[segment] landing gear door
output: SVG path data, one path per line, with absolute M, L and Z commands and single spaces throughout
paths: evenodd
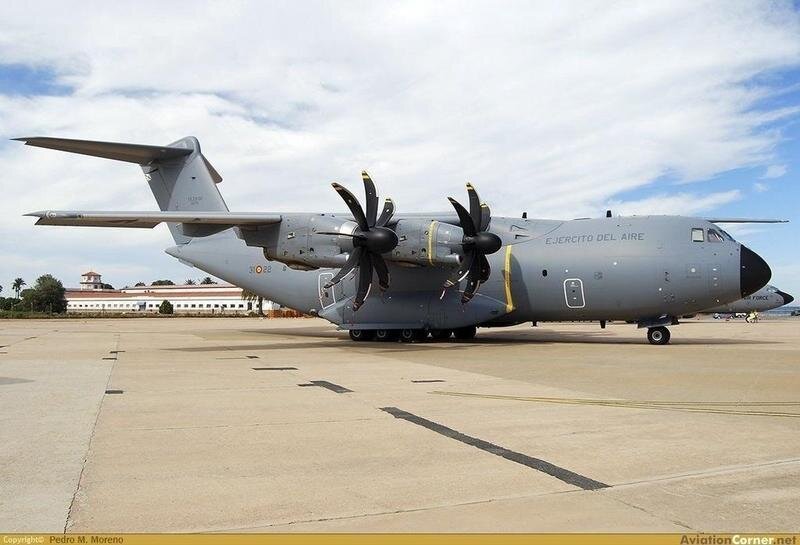
M 585 304 L 583 284 L 581 279 L 573 278 L 564 280 L 564 293 L 567 307 L 577 309 L 584 308 Z
M 321 308 L 325 308 L 335 303 L 336 301 L 335 296 L 334 287 L 329 288 L 325 288 L 324 285 L 333 278 L 334 274 L 327 272 L 325 273 L 320 273 L 318 283 L 319 297 Z

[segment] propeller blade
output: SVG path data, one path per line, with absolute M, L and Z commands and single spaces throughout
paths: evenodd
M 474 251 L 467 251 L 465 258 L 459 266 L 459 268 L 444 282 L 444 288 L 446 289 L 461 282 L 465 278 L 469 271 L 476 256 L 476 252 Z
M 480 227 L 482 222 L 482 218 L 480 200 L 476 190 L 474 188 L 471 183 L 467 183 L 466 186 L 469 199 L 469 212 L 472 219 L 473 223 L 478 231 L 482 230 Z
M 369 227 L 375 226 L 376 222 L 378 202 L 377 192 L 374 183 L 366 171 L 362 171 L 362 177 L 365 188 L 366 200 L 366 217 Z
M 480 224 L 479 231 L 486 231 L 489 225 L 491 217 L 491 212 L 489 206 L 484 203 L 481 203 L 481 219 Z
M 380 290 L 384 291 L 388 289 L 390 282 L 389 270 L 384 259 L 379 255 L 376 254 L 372 256 L 372 264 L 378 277 Z
M 383 227 L 387 224 L 392 217 L 394 213 L 395 207 L 394 202 L 388 197 L 385 201 L 383 209 L 380 216 L 376 222 L 376 226 Z
M 451 197 L 448 197 L 448 199 L 456 211 L 459 218 L 461 227 L 464 232 L 465 236 L 469 236 L 471 237 L 476 235 L 476 226 L 467 210 L 457 201 Z
M 369 226 L 363 210 L 360 204 L 351 192 L 339 184 L 334 182 L 332 185 L 345 202 L 353 215 L 354 218 L 362 231 L 369 231 Z
M 355 238 L 366 238 L 360 233 L 351 233 L 333 232 L 319 231 L 312 234 L 320 235 L 324 235 L 341 236 Z
M 361 307 L 368 295 L 372 280 L 373 272 L 371 254 L 368 252 L 363 252 L 360 256 L 358 267 L 359 271 L 357 292 L 353 304 L 353 310 L 356 311 Z
M 480 278 L 479 276 L 480 283 L 484 283 L 488 280 L 491 273 L 491 268 L 487 258 L 483 253 L 480 256 Z
M 364 250 L 360 247 L 356 247 L 352 251 L 345 264 L 332 279 L 325 283 L 323 287 L 327 289 L 338 283 L 359 264 L 361 255 Z
M 474 259 L 467 276 L 467 282 L 461 300 L 462 304 L 470 301 L 473 297 L 479 286 L 480 281 L 481 267 L 480 259 Z

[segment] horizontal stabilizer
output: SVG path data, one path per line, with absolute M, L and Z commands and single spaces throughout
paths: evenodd
M 12 140 L 22 141 L 27 145 L 116 160 L 146 165 L 156 160 L 162 160 L 166 161 L 183 157 L 191 154 L 194 150 L 190 148 L 105 142 L 46 137 L 21 137 Z
M 205 225 L 254 227 L 260 225 L 279 223 L 281 219 L 281 214 L 212 212 L 196 212 L 192 214 L 183 211 L 121 212 L 110 211 L 106 212 L 82 211 L 41 211 L 24 214 L 39 218 L 35 225 L 111 227 L 146 228 L 152 228 L 163 222 L 196 225 Z
M 776 219 L 761 219 L 739 218 L 703 218 L 707 221 L 714 223 L 761 223 L 765 224 L 772 223 L 788 223 L 788 220 Z

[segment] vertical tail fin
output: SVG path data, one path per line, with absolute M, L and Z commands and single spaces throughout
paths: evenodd
M 191 150 L 190 154 L 174 159 L 158 159 L 142 165 L 142 169 L 159 206 L 162 211 L 229 211 L 216 185 L 223 180 L 211 164 L 201 153 L 199 141 L 194 137 L 186 137 L 169 145 L 170 148 L 182 148 Z M 184 234 L 179 224 L 167 224 L 177 244 L 187 243 L 190 238 Z
M 223 180 L 220 175 L 203 155 L 197 138 L 190 136 L 181 139 L 167 146 L 155 146 L 43 137 L 16 138 L 28 145 L 134 163 L 141 166 L 155 198 L 162 211 L 204 212 L 217 211 L 229 211 L 216 185 Z M 170 223 L 169 228 L 176 243 L 181 245 L 192 238 L 184 234 L 180 224 Z

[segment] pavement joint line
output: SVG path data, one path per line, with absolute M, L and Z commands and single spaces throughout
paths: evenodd
M 314 519 L 304 519 L 247 526 L 206 530 L 202 531 L 218 533 L 232 532 L 262 528 L 268 528 L 310 523 L 357 519 L 399 514 L 413 513 L 485 504 L 496 502 L 511 501 L 531 498 L 570 494 L 577 494 L 584 491 L 573 489 L 539 493 L 505 496 L 445 504 L 430 505 L 412 508 L 370 512 L 357 514 L 326 517 Z
M 148 428 L 141 427 L 122 428 L 123 429 L 141 431 L 167 431 L 184 430 L 207 429 L 254 427 L 281 426 L 296 426 L 312 424 L 329 424 L 359 422 L 376 421 L 379 419 L 370 417 L 370 418 L 335 419 L 283 422 L 246 423 L 244 424 L 223 424 L 217 425 L 195 426 L 152 427 Z
M 611 487 L 609 485 L 560 467 L 544 460 L 528 456 L 462 433 L 435 422 L 423 418 L 396 407 L 382 407 L 381 410 L 390 414 L 395 417 L 426 428 L 439 434 L 503 458 L 549 475 L 571 485 L 587 490 L 597 490 Z
M 86 468 L 92 444 L 97 428 L 97 426 L 105 397 L 105 395 L 102 395 L 98 404 L 94 421 L 92 424 L 91 433 L 86 448 L 75 488 L 69 504 L 64 522 L 63 534 L 66 534 L 69 528 L 70 522 L 75 504 L 81 485 Z M 115 357 L 113 365 L 108 369 L 108 377 L 105 386 L 105 390 L 108 390 L 112 379 L 113 373 L 117 361 Z M 120 333 L 116 333 L 116 338 L 115 349 L 118 349 L 120 340 Z
M 654 518 L 662 520 L 666 520 L 676 525 L 689 530 L 694 531 L 697 529 L 691 527 L 684 523 L 675 519 L 672 519 L 668 517 L 659 516 L 652 512 L 642 507 L 615 497 L 611 497 L 612 500 L 632 508 L 640 511 Z
M 750 464 L 746 464 L 713 468 L 693 471 L 669 475 L 663 475 L 650 478 L 613 484 L 614 489 L 635 487 L 648 485 L 661 482 L 667 482 L 685 480 L 695 478 L 710 477 L 720 475 L 732 474 L 740 472 L 767 468 L 785 465 L 800 464 L 800 458 L 791 458 Z
M 790 418 L 800 418 L 800 413 L 771 411 L 739 410 L 732 407 L 793 407 L 800 406 L 800 402 L 792 401 L 738 402 L 722 402 L 688 401 L 684 402 L 627 400 L 617 399 L 563 398 L 514 396 L 510 395 L 444 391 L 433 391 L 432 394 L 459 397 L 467 397 L 500 400 L 575 405 L 587 405 L 617 408 L 653 410 L 743 416 L 775 417 Z
M 298 370 L 298 368 L 294 367 L 255 367 L 251 370 L 258 371 L 277 371 L 294 370 Z

